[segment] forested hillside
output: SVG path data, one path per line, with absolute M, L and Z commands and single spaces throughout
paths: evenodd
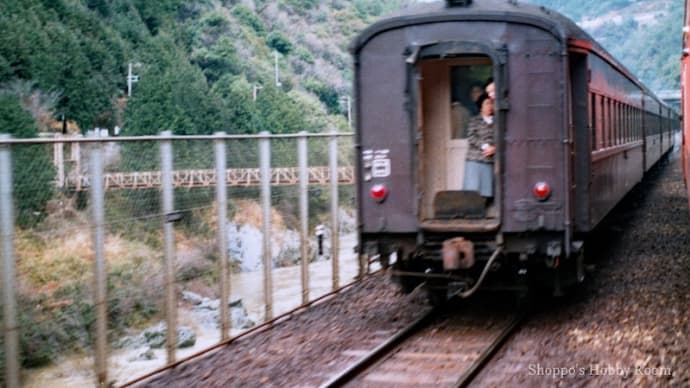
M 683 22 L 683 0 L 656 0 L 652 1 L 640 0 L 530 0 L 529 2 L 557 10 L 577 22 L 614 56 L 653 90 L 678 89 L 680 84 L 679 67 L 681 44 L 681 29 Z
M 72 131 L 84 131 L 91 128 L 122 126 L 126 135 L 149 134 L 172 128 L 177 134 L 198 134 L 224 130 L 231 133 L 322 131 L 332 128 L 346 129 L 344 96 L 351 90 L 351 61 L 346 49 L 352 37 L 369 23 L 384 14 L 418 2 L 414 0 L 157 0 L 2 0 L 0 6 L 0 93 L 10 99 L 18 100 L 35 122 L 38 130 L 62 130 L 63 124 Z M 556 9 L 579 22 L 616 57 L 655 90 L 678 88 L 678 61 L 682 12 L 681 0 L 662 0 L 651 2 L 640 0 L 529 0 Z M 126 74 L 129 63 L 140 80 L 133 87 L 133 97 L 127 98 Z M 278 67 L 278 84 L 275 79 L 275 63 Z
M 343 98 L 349 93 L 351 72 L 346 48 L 351 36 L 365 26 L 368 20 L 402 6 L 407 0 L 329 0 L 254 0 L 196 0 L 5 0 L 0 3 L 0 87 L 2 94 L 17 97 L 36 120 L 40 130 L 62 127 L 54 121 L 64 118 L 82 131 L 95 127 L 111 128 L 124 124 L 123 135 L 148 134 L 171 128 L 178 134 L 210 133 L 219 129 L 234 133 L 317 131 L 345 127 Z M 140 81 L 134 85 L 132 98 L 126 99 L 126 78 L 128 63 L 132 63 Z M 275 82 L 274 52 L 278 53 L 279 84 Z

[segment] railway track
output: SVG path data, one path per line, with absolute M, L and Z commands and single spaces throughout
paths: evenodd
M 525 315 L 521 313 L 495 312 L 481 312 L 443 311 L 436 308 L 394 335 L 371 351 L 364 354 L 354 363 L 335 375 L 320 387 L 340 387 L 466 387 L 482 369 L 521 323 Z M 349 354 L 363 353 L 354 349 Z

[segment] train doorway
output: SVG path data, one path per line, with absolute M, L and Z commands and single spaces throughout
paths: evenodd
M 418 136 L 421 140 L 418 147 L 420 198 L 420 222 L 425 223 L 439 221 L 445 224 L 452 223 L 457 224 L 479 220 L 498 219 L 498 211 L 494 201 L 496 194 L 495 154 L 485 153 L 487 149 L 496 150 L 493 101 L 496 95 L 487 96 L 487 85 L 492 88 L 494 68 L 490 57 L 482 55 L 424 59 L 418 62 L 419 85 L 418 116 Z

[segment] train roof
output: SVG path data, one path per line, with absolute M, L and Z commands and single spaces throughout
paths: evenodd
M 558 37 L 581 39 L 595 43 L 592 38 L 572 21 L 559 13 L 544 7 L 512 0 L 474 0 L 467 6 L 448 6 L 445 1 L 438 1 L 410 7 L 390 15 L 367 28 L 354 41 L 351 48 L 353 52 L 357 52 L 372 37 L 386 30 L 420 24 L 448 21 L 510 21 L 535 25 L 549 30 Z
M 366 29 L 357 36 L 350 47 L 352 54 L 356 56 L 362 47 L 375 36 L 387 30 L 422 24 L 449 21 L 507 21 L 532 25 L 549 31 L 558 39 L 567 40 L 572 39 L 586 42 L 590 44 L 593 51 L 616 68 L 648 94 L 655 96 L 643 83 L 611 55 L 586 32 L 570 19 L 559 13 L 545 7 L 513 0 L 474 0 L 468 5 L 447 6 L 446 0 L 422 4 L 405 9 L 381 19 Z

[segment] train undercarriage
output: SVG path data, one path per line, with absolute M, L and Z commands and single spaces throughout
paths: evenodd
M 492 234 L 481 234 L 421 233 L 417 236 L 397 237 L 393 239 L 388 236 L 379 240 L 367 240 L 364 254 L 370 257 L 378 257 L 383 266 L 391 266 L 391 276 L 405 292 L 411 292 L 420 286 L 427 290 L 431 304 L 440 304 L 453 297 L 469 298 L 479 290 L 492 291 L 512 291 L 519 295 L 525 295 L 531 291 L 559 296 L 568 288 L 584 280 L 585 267 L 583 243 L 579 241 L 572 244 L 571 255 L 567 257 L 556 235 L 545 235 L 537 237 L 507 236 Z

